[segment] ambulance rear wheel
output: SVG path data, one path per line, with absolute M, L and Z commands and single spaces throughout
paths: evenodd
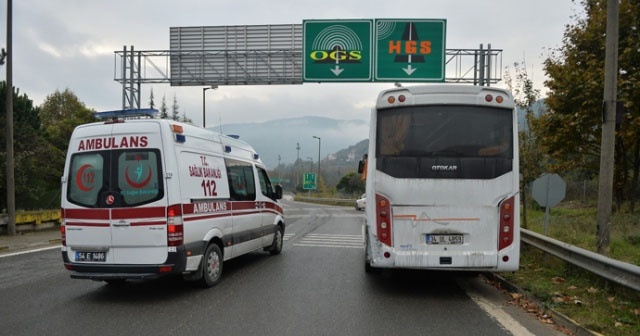
M 216 243 L 211 243 L 207 248 L 203 257 L 202 264 L 202 273 L 201 284 L 205 287 L 212 287 L 216 285 L 220 282 L 221 277 L 223 268 L 223 257 L 220 248 Z

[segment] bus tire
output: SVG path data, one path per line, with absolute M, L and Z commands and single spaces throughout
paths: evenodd
M 369 254 L 369 245 L 368 230 L 365 229 L 365 248 L 364 265 L 365 273 L 370 274 L 376 272 L 376 269 L 375 269 L 371 266 Z
M 206 288 L 212 287 L 216 285 L 220 282 L 221 277 L 223 268 L 223 258 L 222 253 L 219 246 L 214 243 L 210 243 L 205 251 L 202 261 L 202 276 L 200 280 L 201 285 Z

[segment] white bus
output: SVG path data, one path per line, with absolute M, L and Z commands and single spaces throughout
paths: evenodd
M 446 84 L 394 88 L 381 92 L 372 111 L 368 154 L 358 167 L 366 181 L 365 268 L 368 273 L 374 268 L 403 268 L 466 271 L 513 271 L 519 268 L 520 235 L 519 222 L 519 160 L 517 136 L 517 119 L 512 96 L 506 90 L 479 86 Z

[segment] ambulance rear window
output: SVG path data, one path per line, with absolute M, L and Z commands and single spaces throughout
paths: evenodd
M 67 198 L 69 202 L 82 206 L 95 208 L 100 207 L 126 207 L 137 206 L 156 201 L 164 197 L 161 163 L 159 151 L 154 149 L 146 149 L 142 150 L 124 150 L 100 151 L 72 154 L 68 181 Z
M 159 159 L 156 152 L 144 150 L 146 151 L 127 152 L 121 153 L 117 158 L 118 180 L 118 189 L 122 195 L 124 204 L 131 205 L 139 205 L 157 199 L 160 192 L 159 187 L 161 180 L 159 177 Z

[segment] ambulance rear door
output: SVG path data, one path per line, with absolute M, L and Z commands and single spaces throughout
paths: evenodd
M 75 149 L 68 162 L 67 182 L 64 212 L 69 261 L 82 262 L 112 264 L 160 264 L 167 260 L 167 232 L 166 211 L 168 203 L 164 179 L 165 168 L 163 163 L 162 140 L 159 123 L 150 121 L 142 123 L 128 122 L 106 125 L 94 125 L 78 131 L 70 143 L 70 150 Z

